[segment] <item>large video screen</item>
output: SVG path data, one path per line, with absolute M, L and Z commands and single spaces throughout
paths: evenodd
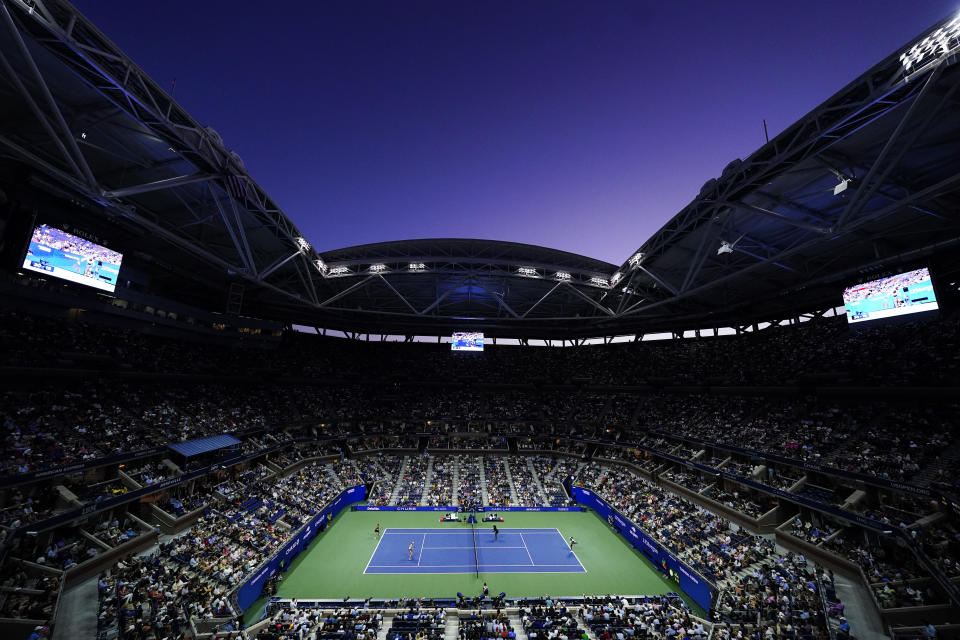
M 852 286 L 844 290 L 843 297 L 849 324 L 921 312 L 937 310 L 938 306 L 928 269 L 922 268 L 908 272 Z
M 41 225 L 35 228 L 22 267 L 26 269 L 110 292 L 115 290 L 122 258 L 122 254 L 85 239 L 47 225 Z
M 456 332 L 452 334 L 451 347 L 451 351 L 484 351 L 484 334 L 481 332 Z

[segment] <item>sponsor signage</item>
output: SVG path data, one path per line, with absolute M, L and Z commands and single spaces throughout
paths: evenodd
M 252 573 L 251 577 L 243 582 L 235 591 L 236 602 L 241 612 L 250 607 L 259 597 L 266 582 L 279 571 L 288 569 L 292 561 L 299 552 L 306 548 L 318 532 L 323 530 L 330 519 L 335 516 L 347 505 L 365 499 L 365 486 L 361 485 L 347 489 L 325 507 L 320 513 L 307 523 L 276 552 Z
M 698 574 L 670 553 L 658 542 L 650 537 L 639 527 L 609 505 L 606 501 L 589 491 L 578 487 L 573 487 L 573 495 L 577 502 L 594 510 L 605 520 L 612 521 L 616 530 L 635 548 L 644 553 L 658 569 L 667 567 L 675 572 L 679 587 L 701 607 L 709 611 L 717 591 L 717 587 Z
M 358 511 L 428 511 L 454 513 L 466 513 L 471 512 L 450 506 L 372 506 L 361 505 L 352 508 Z M 503 512 L 563 512 L 582 511 L 582 507 L 489 507 L 478 507 L 472 511 L 476 513 L 490 512 L 494 513 Z

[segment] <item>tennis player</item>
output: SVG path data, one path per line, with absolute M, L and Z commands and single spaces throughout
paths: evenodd
M 412 560 L 413 553 L 414 549 L 414 542 L 415 541 L 411 540 L 408 549 L 408 560 Z
M 569 545 L 572 552 L 573 550 L 573 546 L 579 543 L 571 536 L 569 540 Z
M 499 530 L 497 526 L 495 525 L 493 525 L 493 532 L 495 540 L 495 541 L 498 540 Z
M 378 540 L 380 536 L 380 523 L 377 523 L 376 527 L 375 528 L 375 535 Z

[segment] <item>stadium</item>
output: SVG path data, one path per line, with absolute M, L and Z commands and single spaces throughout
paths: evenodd
M 462 238 L 399 239 L 318 252 L 211 127 L 203 126 L 87 18 L 65 0 L 0 0 L 0 365 L 5 448 L 0 463 L 0 624 L 4 638 L 427 640 L 815 639 L 960 637 L 960 435 L 960 96 L 960 17 L 952 14 L 894 51 L 747 157 L 733 160 L 661 228 L 618 264 L 528 243 Z

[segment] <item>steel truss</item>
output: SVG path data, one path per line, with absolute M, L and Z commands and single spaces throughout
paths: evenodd
M 803 310 L 823 306 L 825 297 L 811 288 L 827 276 L 956 236 L 960 162 L 953 150 L 960 141 L 956 48 L 931 53 L 907 76 L 896 52 L 743 161 L 736 160 L 620 267 L 538 247 L 493 242 L 417 241 L 358 247 L 318 255 L 212 128 L 201 126 L 132 61 L 64 0 L 0 0 L 0 150 L 38 173 L 53 188 L 79 196 L 146 235 L 157 255 L 176 250 L 165 260 L 177 262 L 214 292 L 240 280 L 250 286 L 242 300 L 261 316 L 360 332 L 378 323 L 407 331 L 454 322 L 471 322 L 580 336 L 636 334 L 670 325 L 715 326 L 718 311 L 744 310 L 778 291 L 795 290 Z M 798 314 L 779 303 L 751 310 L 755 317 Z M 918 235 L 911 246 L 894 241 L 907 228 Z M 892 245 L 887 257 L 875 248 Z

